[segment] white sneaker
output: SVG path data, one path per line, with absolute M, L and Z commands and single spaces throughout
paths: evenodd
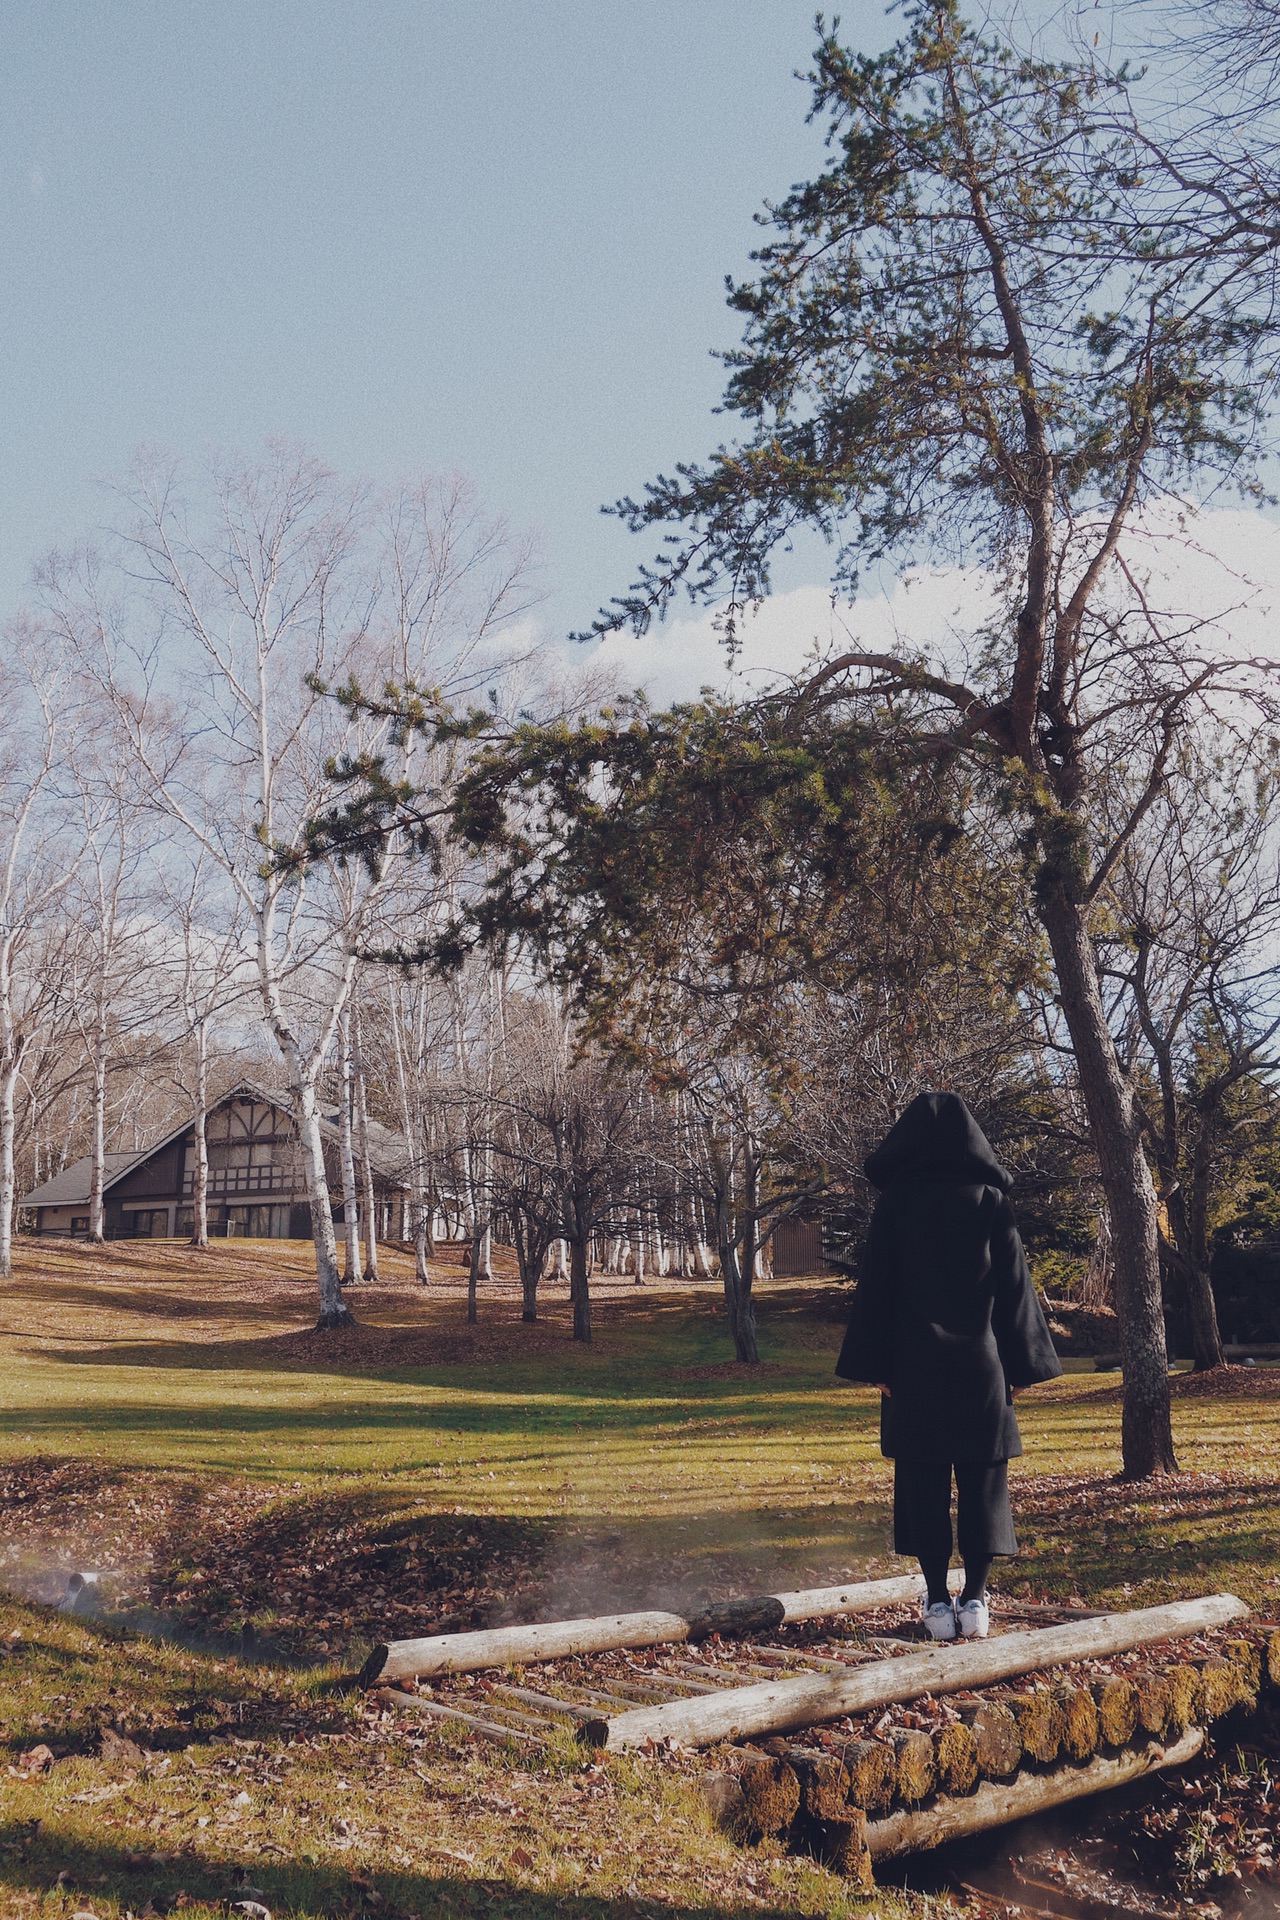
M 922 1604 L 922 1618 L 929 1634 L 935 1641 L 953 1641 L 957 1634 L 956 1612 L 951 1601 L 928 1604 L 926 1599 Z
M 955 1612 L 960 1637 L 985 1639 L 989 1632 L 989 1608 L 985 1595 L 971 1600 L 957 1602 Z

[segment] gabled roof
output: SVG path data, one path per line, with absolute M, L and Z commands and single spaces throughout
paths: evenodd
M 93 1156 L 87 1154 L 66 1167 L 51 1179 L 21 1198 L 20 1206 L 63 1206 L 89 1203 L 92 1185 Z M 104 1155 L 104 1192 L 152 1154 L 157 1149 L 150 1147 L 139 1150 L 109 1152 Z

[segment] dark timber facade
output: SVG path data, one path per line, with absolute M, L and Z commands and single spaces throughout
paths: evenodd
M 211 1235 L 310 1239 L 311 1225 L 301 1147 L 285 1097 L 245 1083 L 223 1096 L 208 1112 L 205 1129 L 208 1154 L 207 1209 Z M 189 1122 L 143 1150 L 107 1153 L 104 1177 L 104 1231 L 107 1238 L 189 1238 L 193 1230 L 197 1147 L 194 1123 Z M 92 1164 L 86 1155 L 25 1196 L 19 1204 L 33 1215 L 37 1234 L 88 1235 Z M 378 1238 L 405 1238 L 407 1150 L 401 1137 L 371 1120 L 369 1130 Z M 331 1197 L 341 1195 L 338 1115 L 324 1115 L 322 1124 Z M 341 1199 L 334 1198 L 335 1218 L 342 1220 Z M 358 1187 L 363 1185 L 357 1146 Z

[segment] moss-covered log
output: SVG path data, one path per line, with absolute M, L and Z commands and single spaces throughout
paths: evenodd
M 1200 1721 L 1202 1711 L 1202 1692 L 1199 1672 L 1193 1666 L 1177 1665 L 1168 1670 L 1170 1697 L 1167 1732 L 1177 1736 Z
M 895 1796 L 902 1804 L 911 1805 L 923 1801 L 934 1788 L 936 1773 L 933 1742 L 928 1733 L 920 1729 L 901 1728 L 890 1731 L 889 1740 L 895 1756 Z
M 838 1753 L 793 1747 L 788 1760 L 799 1782 L 801 1817 L 819 1820 L 841 1819 L 847 1817 L 850 1804 L 850 1781 L 848 1771 Z
M 1200 1712 L 1194 1717 L 1205 1725 L 1220 1718 L 1237 1706 L 1243 1704 L 1247 1696 L 1241 1669 L 1232 1661 L 1225 1659 L 1212 1659 L 1202 1663 L 1199 1670 L 1200 1692 Z
M 1054 1690 L 1054 1698 L 1057 1711 L 1060 1752 L 1064 1758 L 1079 1764 L 1092 1759 L 1097 1752 L 1100 1740 L 1098 1708 L 1089 1689 L 1082 1686 L 1065 1686 Z
M 1023 1751 L 1033 1761 L 1042 1765 L 1052 1764 L 1058 1758 L 1061 1742 L 1059 1717 L 1053 1696 L 1047 1688 L 1011 1696 L 1007 1703 L 1016 1723 Z
M 979 1775 L 977 1742 L 972 1729 L 959 1720 L 947 1724 L 934 1735 L 933 1745 L 937 1780 L 940 1791 L 953 1796 L 965 1795 L 976 1786 Z
M 785 1833 L 790 1827 L 800 1806 L 800 1786 L 794 1769 L 784 1760 L 754 1753 L 746 1759 L 739 1772 L 739 1784 L 742 1790 L 745 1823 L 752 1834 L 761 1837 L 772 1837 Z
M 1105 1746 L 1115 1748 L 1127 1745 L 1136 1733 L 1139 1716 L 1139 1691 L 1129 1679 L 1119 1676 L 1110 1676 L 1093 1684 L 1091 1689 L 1097 1712 L 1100 1743 Z M 1163 1717 L 1167 1712 L 1167 1692 L 1160 1711 L 1160 1725 L 1149 1730 L 1158 1733 L 1163 1729 Z
M 983 1778 L 1004 1780 L 1017 1771 L 1023 1752 L 1017 1721 L 1008 1709 L 996 1703 L 979 1701 L 961 1707 L 960 1717 L 973 1733 L 976 1741 L 978 1766 Z
M 852 1805 L 871 1811 L 883 1809 L 892 1803 L 896 1781 L 896 1756 L 893 1748 L 884 1741 L 851 1741 L 841 1749 L 840 1755 L 849 1777 L 849 1800 Z
M 803 1846 L 824 1864 L 845 1877 L 856 1887 L 869 1892 L 874 1886 L 871 1855 L 867 1842 L 867 1822 L 865 1812 L 851 1807 L 841 1819 L 805 1821 L 796 1837 Z
M 1139 1730 L 1157 1739 L 1162 1738 L 1170 1725 L 1173 1708 L 1173 1690 L 1169 1672 L 1159 1669 L 1151 1669 L 1141 1673 L 1135 1678 L 1134 1686 L 1137 1708 L 1137 1724 Z

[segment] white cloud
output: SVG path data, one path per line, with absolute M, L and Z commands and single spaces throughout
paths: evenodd
M 743 693 L 803 670 L 815 657 L 853 647 L 873 651 L 907 648 L 959 663 L 970 639 L 991 615 L 995 605 L 991 581 L 979 568 L 918 569 L 896 582 L 891 592 L 833 603 L 827 588 L 807 585 L 772 597 L 742 623 L 740 655 L 731 673 L 712 614 L 669 620 L 643 637 L 616 634 L 601 642 L 589 658 L 622 687 L 642 686 L 659 705 L 697 697 L 703 686 Z M 1190 512 L 1170 506 L 1151 511 L 1126 539 L 1125 556 L 1134 575 L 1144 581 L 1152 609 L 1197 625 L 1203 645 L 1236 653 L 1280 658 L 1274 610 L 1280 602 L 1280 524 L 1249 509 Z

